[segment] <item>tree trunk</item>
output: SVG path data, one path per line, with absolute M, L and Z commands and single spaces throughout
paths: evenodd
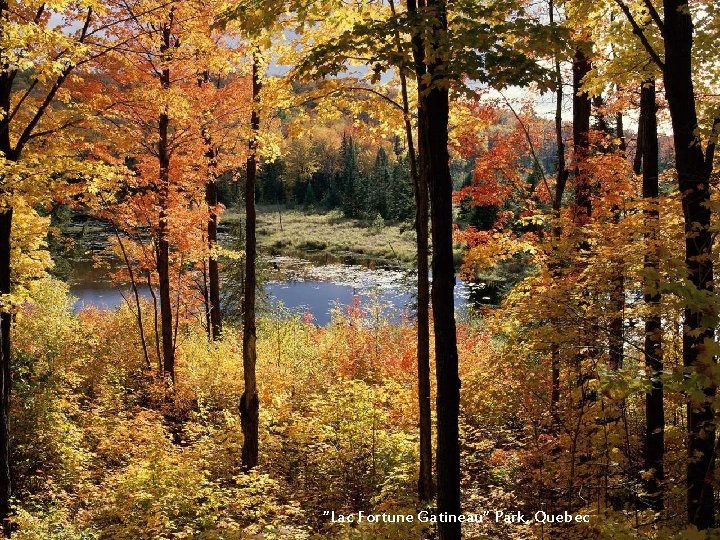
M 212 341 L 220 338 L 222 329 L 220 301 L 219 271 L 217 258 L 211 254 L 217 243 L 218 213 L 217 214 L 218 196 L 216 179 L 217 159 L 218 149 L 213 145 L 212 135 L 205 126 L 202 130 L 203 140 L 207 148 L 205 154 L 208 163 L 209 177 L 206 183 L 206 202 L 208 209 L 207 236 L 208 247 L 211 253 L 207 262 L 207 279 L 204 293 L 206 302 L 206 314 L 208 319 L 208 332 Z M 210 72 L 206 70 L 198 80 L 198 86 L 210 83 Z
M 0 316 L 0 386 L 2 390 L 0 412 L 0 516 L 3 520 L 3 526 L 6 536 L 10 536 L 10 528 L 7 520 L 10 513 L 11 482 L 10 459 L 10 437 L 9 428 L 10 396 L 12 383 L 11 376 L 11 336 L 12 314 L 8 311 L 3 311 Z M 5 295 L 11 293 L 11 231 L 13 211 L 12 207 L 7 207 L 0 214 L 0 294 Z
M 160 322 L 164 375 L 174 381 L 174 358 L 173 335 L 172 313 L 169 268 L 169 248 L 167 216 L 167 210 L 169 194 L 169 187 L 167 143 L 167 132 L 168 120 L 167 115 L 163 114 L 160 117 L 160 150 L 159 154 L 160 164 L 160 178 L 159 201 L 160 210 L 159 219 L 158 237 L 156 245 L 156 262 L 159 282 Z
M 256 220 L 255 199 L 257 138 L 260 121 L 258 108 L 259 94 L 261 87 L 259 75 L 260 53 L 256 50 L 253 54 L 252 81 L 252 93 L 253 109 L 251 117 L 252 134 L 249 144 L 249 156 L 247 160 L 247 176 L 245 188 L 246 222 L 246 247 L 245 260 L 246 266 L 244 290 L 243 329 L 243 365 L 245 386 L 239 405 L 243 435 L 242 458 L 242 466 L 247 471 L 258 464 L 259 403 L 256 376 L 256 332 L 255 309 L 256 285 Z
M 615 371 L 623 367 L 624 357 L 624 322 L 625 300 L 625 280 L 622 256 L 613 258 L 613 271 L 611 280 L 610 301 L 611 317 L 609 323 L 609 332 L 608 343 L 610 368 Z M 615 135 L 620 142 L 619 148 L 623 155 L 626 156 L 626 149 L 622 113 L 617 113 Z M 620 206 L 614 205 L 612 209 L 614 226 L 619 225 L 622 216 Z M 606 129 L 606 134 L 611 135 L 610 129 Z
M 11 335 L 12 317 L 10 312 L 3 311 L 0 315 L 0 464 L 0 517 L 4 537 L 10 537 L 10 499 L 12 494 L 10 452 L 10 433 L 9 428 L 11 380 Z M 13 208 L 9 205 L 0 211 L 0 294 L 5 295 L 11 293 L 11 233 Z M 18 159 L 11 145 L 9 121 L 4 120 L 9 118 L 13 78 L 4 64 L 0 77 L 0 104 L 2 108 L 0 120 L 0 152 L 9 160 Z M 6 0 L 0 0 L 0 24 L 6 24 L 8 16 L 8 4 Z M 8 195 L 5 179 L 0 177 L 0 189 L 3 195 Z
M 592 212 L 590 178 L 584 168 L 584 163 L 589 153 L 589 139 L 591 112 L 591 100 L 587 93 L 581 90 L 582 80 L 591 71 L 591 64 L 586 54 L 581 47 L 577 47 L 573 61 L 573 143 L 575 179 L 574 193 L 575 197 L 574 213 L 573 213 L 575 224 L 584 225 L 588 223 Z
M 434 487 L 432 475 L 432 431 L 431 408 L 430 358 L 429 313 L 430 293 L 428 259 L 429 244 L 428 231 L 429 222 L 428 211 L 428 190 L 427 177 L 420 174 L 415 166 L 414 179 L 416 210 L 416 220 L 415 224 L 417 244 L 417 344 L 419 423 L 420 449 L 420 465 L 418 485 L 418 493 L 420 500 L 428 501 L 434 497 Z
M 419 423 L 419 453 L 420 457 L 418 483 L 418 496 L 421 501 L 430 501 L 434 495 L 434 487 L 432 473 L 432 430 L 431 407 L 429 313 L 430 293 L 428 259 L 428 227 L 429 223 L 428 210 L 428 188 L 426 175 L 420 173 L 414 144 L 410 113 L 405 70 L 399 67 L 405 130 L 416 209 L 415 221 L 417 265 L 417 356 Z M 401 49 L 400 32 L 395 28 L 395 40 L 397 48 Z M 394 1 L 390 0 L 391 10 L 395 16 Z M 422 136 L 418 135 L 419 144 Z
M 424 77 L 419 80 L 419 127 L 421 158 L 420 174 L 425 175 L 430 191 L 430 209 L 432 244 L 432 301 L 435 344 L 437 396 L 436 402 L 437 428 L 436 462 L 437 466 L 437 513 L 457 516 L 461 513 L 460 496 L 460 456 L 458 419 L 459 415 L 460 389 L 454 308 L 454 295 L 455 275 L 453 253 L 452 181 L 449 168 L 448 139 L 449 96 L 447 88 L 436 83 L 446 75 L 442 56 L 438 55 L 427 67 L 430 83 Z M 437 52 L 447 32 L 446 0 L 428 0 L 426 5 L 427 15 L 431 18 L 430 43 L 424 45 Z M 438 524 L 439 540 L 455 540 L 461 538 L 461 525 L 456 522 L 442 522 Z
M 560 61 L 556 54 L 554 64 L 556 102 L 554 119 L 557 154 L 556 188 L 553 198 L 553 218 L 558 221 L 552 230 L 553 238 L 553 251 L 559 242 L 562 232 L 560 221 L 560 212 L 568 176 L 565 158 L 565 148 L 562 130 L 563 82 Z M 550 411 L 553 424 L 557 422 L 557 411 L 560 398 L 560 352 L 558 343 L 554 341 L 551 345 L 551 386 Z M 553 280 L 556 283 L 560 278 L 558 263 L 554 259 L 549 266 Z M 548 0 L 550 25 L 554 26 L 554 0 Z M 556 327 L 558 321 L 553 321 Z
M 454 291 L 455 279 L 453 255 L 452 222 L 452 182 L 449 170 L 449 159 L 447 147 L 448 91 L 436 87 L 427 95 L 423 145 L 427 147 L 427 172 L 431 194 L 432 266 L 433 279 L 432 290 L 433 323 L 435 342 L 437 398 L 436 402 L 437 420 L 437 447 L 436 454 L 438 486 L 437 500 L 438 512 L 453 515 L 460 515 L 460 456 L 458 419 L 459 415 L 460 389 L 454 308 Z M 438 528 L 440 540 L 460 539 L 460 523 L 439 523 Z
M 665 56 L 664 75 L 665 91 L 672 120 L 676 166 L 685 222 L 685 261 L 689 280 L 700 293 L 713 294 L 712 234 L 710 230 L 711 220 L 709 179 L 712 168 L 712 151 L 705 157 L 697 132 L 698 123 L 692 76 L 692 52 L 693 26 L 687 2 L 683 0 L 664 0 L 664 32 Z M 714 324 L 703 313 L 702 306 L 690 304 L 685 309 L 685 323 L 683 327 L 683 361 L 685 366 L 707 377 L 704 403 L 688 402 L 687 411 L 688 437 L 687 496 L 688 521 L 703 530 L 715 526 L 714 489 L 711 481 L 715 468 L 715 441 L 716 429 L 713 409 L 711 404 L 716 392 L 711 372 L 716 360 L 704 357 L 704 341 L 714 339 Z
M 11 333 L 12 319 L 10 313 L 3 311 L 0 315 L 0 463 L 0 519 L 2 523 L 3 536 L 10 537 L 10 527 L 8 519 L 10 514 L 10 499 L 12 494 L 10 454 L 9 415 L 10 394 L 12 385 L 11 374 Z M 13 210 L 11 206 L 6 206 L 0 213 L 0 294 L 9 294 L 11 290 L 11 233 Z M 9 124 L 2 119 L 8 119 L 11 105 L 12 79 L 5 65 L 0 75 L 0 104 L 2 108 L 0 120 L 0 152 L 8 159 L 16 159 L 11 145 Z M 8 5 L 5 0 L 0 0 L 0 22 L 4 25 L 7 21 Z M 0 189 L 3 195 L 8 195 L 4 177 L 0 179 Z
M 208 300 L 210 320 L 210 330 L 212 339 L 216 340 L 220 338 L 222 329 L 220 301 L 219 271 L 217 258 L 211 254 L 208 260 Z M 208 206 L 209 212 L 207 227 L 208 244 L 211 250 L 217 245 L 217 227 L 218 223 L 217 208 L 218 203 L 217 186 L 214 178 L 207 182 L 206 187 L 206 202 Z
M 647 477 L 644 488 L 647 492 L 647 506 L 657 511 L 662 510 L 664 505 L 662 483 L 664 479 L 664 419 L 663 384 L 660 378 L 663 368 L 662 333 L 660 307 L 661 297 L 659 290 L 659 259 L 657 241 L 657 233 L 659 226 L 658 198 L 659 194 L 658 136 L 657 129 L 655 80 L 651 79 L 642 84 L 640 117 L 642 124 L 642 138 L 639 145 L 642 155 L 642 195 L 648 205 L 645 211 L 647 252 L 644 258 L 645 281 L 644 286 L 644 301 L 649 309 L 645 322 L 644 355 L 646 368 L 651 379 L 651 390 L 646 395 L 646 429 L 644 451 L 644 468 L 646 472 L 654 471 L 652 475 Z
M 159 115 L 159 134 L 158 149 L 159 171 L 158 202 L 160 209 L 159 217 L 158 236 L 156 244 L 156 262 L 159 282 L 160 316 L 164 375 L 174 382 L 175 378 L 174 366 L 175 362 L 174 354 L 172 312 L 169 269 L 168 208 L 169 202 L 170 180 L 169 168 L 170 164 L 170 156 L 168 146 L 168 139 L 169 117 L 166 111 Z M 163 25 L 161 50 L 164 54 L 170 47 L 170 25 Z M 163 89 L 168 89 L 170 85 L 170 72 L 168 68 L 164 68 L 160 75 L 160 81 Z

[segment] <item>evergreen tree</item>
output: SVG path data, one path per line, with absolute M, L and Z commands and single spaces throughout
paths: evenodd
M 388 169 L 388 156 L 384 149 L 380 147 L 377 152 L 375 161 L 366 185 L 365 214 L 370 218 L 380 214 L 384 219 L 389 219 L 388 204 L 388 192 L 390 185 L 390 173 Z
M 358 196 L 360 181 L 360 173 L 356 146 L 354 140 L 350 137 L 344 135 L 341 145 L 341 168 L 338 177 L 338 185 L 341 197 L 341 203 L 343 211 L 346 217 L 354 218 L 359 216 L 360 212 L 360 203 Z
M 386 219 L 397 222 L 410 220 L 414 215 L 414 203 L 411 178 L 410 177 L 407 158 L 406 156 L 398 156 L 388 177 L 388 186 L 383 196 L 386 200 Z
M 304 208 L 307 209 L 314 208 L 317 204 L 317 199 L 313 187 L 312 182 L 308 182 L 303 203 Z

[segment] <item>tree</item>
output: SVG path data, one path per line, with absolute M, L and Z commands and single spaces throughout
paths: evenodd
M 127 245 L 130 263 L 136 265 L 136 274 L 146 278 L 153 300 L 159 370 L 172 384 L 175 374 L 175 356 L 181 319 L 181 306 L 198 303 L 197 287 L 216 306 L 214 310 L 205 306 L 210 331 L 219 334 L 219 278 L 216 258 L 219 250 L 211 238 L 216 234 L 218 212 L 216 178 L 235 168 L 245 153 L 236 151 L 237 124 L 226 122 L 225 118 L 242 110 L 243 78 L 236 76 L 240 59 L 236 50 L 226 44 L 212 24 L 217 15 L 213 8 L 188 0 L 167 5 L 149 6 L 139 0 L 114 6 L 113 15 L 123 22 L 112 29 L 114 40 L 128 46 L 108 54 L 100 65 L 98 80 L 104 93 L 115 98 L 115 104 L 103 115 L 105 138 L 95 143 L 95 152 L 109 163 L 127 166 L 125 178 L 113 186 L 89 187 L 89 191 L 101 194 L 97 214 L 116 224 L 132 241 L 133 246 Z M 210 283 L 206 286 L 208 266 L 210 270 Z
M 437 512 L 453 515 L 460 515 L 460 454 L 458 421 L 460 400 L 460 387 L 454 306 L 455 271 L 453 258 L 452 217 L 452 180 L 450 175 L 448 147 L 449 93 L 443 79 L 448 76 L 446 52 L 440 46 L 448 38 L 447 8 L 444 0 L 428 0 L 425 6 L 418 6 L 414 0 L 408 0 L 408 13 L 428 25 L 426 34 L 421 34 L 419 26 L 414 30 L 412 40 L 418 91 L 418 131 L 420 164 L 419 175 L 424 179 L 420 185 L 428 185 L 430 192 L 430 212 L 432 243 L 432 269 L 433 279 L 431 295 L 433 314 L 437 392 L 437 435 L 436 456 L 437 478 Z M 438 531 L 440 540 L 460 539 L 460 522 L 439 523 Z
M 6 535 L 10 532 L 7 520 L 10 510 L 11 482 L 10 465 L 9 401 L 12 382 L 11 371 L 12 294 L 24 276 L 13 270 L 13 252 L 25 250 L 25 246 L 14 244 L 13 219 L 23 217 L 15 209 L 27 210 L 27 201 L 34 203 L 46 197 L 52 181 L 72 173 L 96 179 L 97 175 L 110 172 L 100 170 L 95 163 L 78 159 L 77 151 L 85 145 L 78 132 L 97 112 L 109 104 L 103 96 L 92 97 L 92 87 L 85 79 L 93 63 L 115 46 L 106 39 L 105 31 L 114 27 L 119 21 L 98 14 L 97 2 L 21 2 L 2 0 L 0 4 L 0 37 L 3 43 L 0 54 L 0 196 L 2 207 L 0 211 L 0 293 L 3 297 L 3 307 L 0 316 L 0 486 L 0 515 Z
M 644 302 L 648 305 L 649 313 L 645 321 L 644 356 L 646 365 L 651 377 L 651 390 L 646 395 L 646 434 L 644 450 L 644 468 L 648 475 L 646 486 L 649 507 L 657 511 L 663 509 L 664 451 L 664 431 L 665 423 L 662 374 L 663 369 L 662 322 L 659 306 L 661 302 L 661 296 L 658 276 L 659 264 L 657 237 L 659 214 L 658 206 L 659 186 L 658 145 L 656 110 L 655 83 L 653 78 L 642 83 L 641 92 L 640 115 L 641 127 L 637 152 L 641 153 L 642 165 L 642 195 L 647 201 L 648 207 L 645 211 L 648 223 L 646 236 L 649 243 L 648 252 L 645 256 L 644 267 L 647 272 L 644 295 Z
M 698 110 L 694 87 L 693 48 L 693 11 L 690 4 L 677 0 L 663 0 L 663 18 L 655 6 L 648 2 L 645 7 L 655 28 L 660 31 L 664 48 L 664 59 L 648 38 L 649 32 L 637 20 L 630 7 L 621 0 L 615 1 L 631 25 L 641 44 L 662 73 L 672 125 L 678 185 L 682 197 L 686 239 L 685 244 L 685 261 L 688 279 L 694 291 L 702 297 L 713 294 L 713 236 L 711 232 L 710 178 L 713 170 L 717 133 L 720 129 L 720 119 L 716 118 L 712 121 L 711 136 L 704 144 L 699 133 Z M 708 318 L 705 306 L 689 302 L 685 309 L 685 322 L 683 328 L 683 364 L 701 379 L 704 397 L 700 400 L 689 396 L 687 408 L 688 437 L 687 506 L 688 521 L 701 529 L 715 527 L 714 489 L 710 479 L 715 468 L 715 423 L 712 402 L 716 393 L 716 383 L 710 373 L 716 361 L 707 347 L 714 340 L 715 312 Z
M 242 466 L 247 470 L 254 468 L 258 462 L 259 410 L 259 400 L 256 377 L 256 315 L 255 311 L 256 289 L 256 225 L 255 192 L 258 150 L 258 134 L 260 127 L 260 119 L 258 107 L 262 86 L 260 73 L 262 58 L 259 49 L 254 49 L 252 55 L 252 92 L 251 135 L 249 143 L 249 151 L 246 168 L 245 203 L 246 226 L 245 265 L 245 276 L 243 302 L 243 370 L 245 387 L 239 405 L 243 435 L 242 458 Z

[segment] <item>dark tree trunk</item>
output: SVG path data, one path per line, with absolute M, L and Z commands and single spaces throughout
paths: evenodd
M 172 313 L 169 262 L 169 248 L 167 216 L 167 209 L 169 202 L 169 177 L 168 172 L 169 162 L 167 148 L 167 139 L 168 117 L 163 113 L 160 117 L 160 135 L 159 148 L 160 169 L 159 204 L 160 208 L 158 234 L 156 246 L 156 262 L 159 282 L 160 322 L 164 374 L 174 381 L 174 355 Z
M 458 420 L 459 414 L 460 390 L 454 309 L 454 287 L 455 283 L 452 230 L 452 182 L 449 170 L 449 157 L 447 148 L 448 91 L 435 87 L 428 94 L 424 104 L 425 109 L 422 147 L 426 149 L 426 170 L 431 194 L 432 268 L 433 279 L 432 290 L 433 323 L 435 342 L 437 398 L 436 402 L 437 420 L 437 498 L 438 512 L 453 515 L 460 515 L 460 457 Z M 460 539 L 460 523 L 439 523 L 438 528 L 440 540 Z
M 430 209 L 432 244 L 432 301 L 435 344 L 437 396 L 436 404 L 437 420 L 436 464 L 437 468 L 437 509 L 440 514 L 457 515 L 461 514 L 460 495 L 460 456 L 458 420 L 459 414 L 460 390 L 454 309 L 454 296 L 455 274 L 453 257 L 452 218 L 452 183 L 449 167 L 448 138 L 449 95 L 447 88 L 436 83 L 446 75 L 442 57 L 438 56 L 434 61 L 426 65 L 430 83 L 421 77 L 419 88 L 419 127 L 421 158 L 420 174 L 425 175 L 430 191 Z M 424 43 L 435 51 L 448 31 L 445 0 L 429 0 L 424 8 L 432 22 L 429 43 Z M 443 522 L 438 524 L 439 540 L 455 540 L 461 537 L 460 522 Z
M 647 493 L 647 506 L 657 511 L 663 510 L 664 448 L 664 423 L 663 384 L 660 378 L 663 368 L 662 333 L 660 307 L 661 297 L 658 278 L 659 264 L 658 248 L 656 244 L 659 225 L 659 215 L 657 201 L 659 194 L 658 136 L 657 132 L 655 83 L 653 78 L 642 84 L 640 111 L 642 139 L 638 142 L 642 157 L 642 195 L 648 205 L 645 211 L 647 252 L 644 258 L 644 267 L 646 274 L 644 286 L 644 301 L 649 309 L 645 322 L 644 355 L 646 367 L 651 380 L 651 390 L 646 395 L 646 429 L 644 451 L 644 468 L 646 472 L 653 471 L 652 476 L 648 476 L 644 486 Z
M 429 244 L 428 231 L 429 222 L 428 211 L 428 192 L 427 177 L 416 170 L 414 174 L 416 211 L 417 265 L 418 278 L 417 285 L 417 352 L 420 453 L 420 465 L 418 487 L 418 493 L 420 500 L 431 500 L 434 495 L 434 487 L 432 475 L 432 434 L 431 411 L 430 356 L 429 314 L 430 293 L 428 259 Z
M 216 340 L 220 338 L 222 330 L 220 303 L 219 271 L 217 258 L 211 255 L 208 260 L 208 302 L 210 325 L 210 331 L 212 339 Z M 206 183 L 206 202 L 208 206 L 209 212 L 207 227 L 207 233 L 208 243 L 211 250 L 217 245 L 217 227 L 218 223 L 217 208 L 218 203 L 217 186 L 214 178 Z
M 426 175 L 420 172 L 418 159 L 414 144 L 410 113 L 405 70 L 400 67 L 401 88 L 405 130 L 416 209 L 415 221 L 417 265 L 417 353 L 419 424 L 419 453 L 420 457 L 418 483 L 418 496 L 421 501 L 430 501 L 434 495 L 432 452 L 431 387 L 430 380 L 430 357 L 429 312 L 430 295 L 428 262 L 429 248 L 428 228 L 429 224 L 428 207 L 428 198 L 429 194 Z M 422 57 L 423 52 L 421 47 L 416 47 L 418 38 L 416 33 L 413 37 L 413 48 L 416 76 L 425 69 Z M 395 34 L 396 47 L 401 50 L 400 32 L 396 27 Z M 390 0 L 391 9 L 395 15 L 394 2 Z M 418 133 L 418 143 L 421 143 L 422 135 Z
M 614 257 L 613 262 L 613 272 L 611 280 L 610 301 L 611 318 L 609 322 L 609 332 L 608 343 L 610 368 L 615 371 L 622 367 L 624 359 L 624 321 L 625 299 L 625 286 L 623 262 L 622 257 Z M 620 140 L 620 150 L 624 156 L 626 152 L 626 147 L 624 135 L 623 118 L 622 113 L 617 113 L 616 120 L 615 136 Z M 612 207 L 613 217 L 613 223 L 617 226 L 621 219 L 621 208 L 616 205 Z M 610 136 L 610 129 L 605 132 Z
M 10 500 L 12 493 L 9 419 L 10 411 L 10 394 L 12 385 L 11 374 L 11 335 L 12 317 L 9 312 L 3 311 L 0 315 L 0 464 L 0 519 L 2 523 L 3 536 L 10 537 Z M 0 105 L 2 109 L 0 119 L 0 152 L 8 159 L 16 161 L 17 157 L 11 145 L 9 121 L 4 120 L 9 118 L 13 81 L 13 77 L 5 64 L 0 75 Z M 0 294 L 9 294 L 11 290 L 11 233 L 13 208 L 9 206 L 0 210 Z M 8 4 L 6 0 L 0 0 L 0 24 L 6 24 L 8 17 Z M 0 177 L 0 190 L 3 195 L 8 195 L 4 177 Z
M 208 208 L 207 241 L 211 254 L 207 262 L 207 272 L 204 292 L 208 322 L 208 334 L 213 341 L 220 338 L 222 329 L 220 299 L 219 270 L 217 258 L 212 255 L 212 251 L 217 244 L 218 216 L 217 210 L 218 200 L 216 177 L 218 151 L 213 142 L 211 133 L 204 127 L 202 131 L 203 140 L 207 148 L 205 154 L 207 160 L 210 177 L 206 183 L 206 203 Z M 198 80 L 199 87 L 210 82 L 210 73 L 206 70 Z
M 175 378 L 174 364 L 173 319 L 171 299 L 169 267 L 168 210 L 170 186 L 170 155 L 168 145 L 169 116 L 166 111 L 159 115 L 158 148 L 159 172 L 158 201 L 160 209 L 159 217 L 158 236 L 156 243 L 156 262 L 159 284 L 160 310 L 160 325 L 161 333 L 164 375 L 174 382 Z M 163 25 L 161 52 L 165 53 L 169 49 L 171 32 L 169 24 Z M 170 70 L 166 68 L 160 73 L 160 80 L 163 90 L 170 87 Z
M 591 112 L 591 100 L 587 93 L 581 90 L 582 80 L 591 71 L 591 64 L 586 54 L 581 47 L 577 47 L 573 60 L 573 138 L 575 194 L 574 221 L 581 226 L 589 221 L 592 211 L 590 178 L 585 170 L 584 163 L 589 153 L 589 139 Z
M 11 334 L 12 318 L 10 313 L 3 311 L 0 315 L 0 463 L 0 516 L 4 536 L 10 537 L 10 528 L 8 519 L 10 514 L 10 498 L 12 494 L 11 479 L 9 417 L 9 409 L 11 386 Z M 11 233 L 13 210 L 9 205 L 0 211 L 0 294 L 9 294 L 11 290 Z M 11 143 L 9 122 L 3 120 L 9 117 L 13 79 L 5 65 L 0 76 L 0 104 L 2 108 L 0 120 L 0 152 L 8 159 L 16 159 Z M 5 0 L 0 0 L 0 24 L 7 24 L 8 5 Z M 0 190 L 7 196 L 6 180 L 0 177 Z
M 242 458 L 242 467 L 247 470 L 256 466 L 258 462 L 259 408 L 259 401 L 256 377 L 256 331 L 255 308 L 256 284 L 256 226 L 255 189 L 257 166 L 257 138 L 260 122 L 259 112 L 257 109 L 261 87 L 259 75 L 259 52 L 255 51 L 253 55 L 252 82 L 252 91 L 253 109 L 251 117 L 251 125 L 252 133 L 249 145 L 249 156 L 247 162 L 247 176 L 245 188 L 246 220 L 245 281 L 244 287 L 243 332 L 243 351 L 244 389 L 239 405 L 243 435 Z
M 665 56 L 664 75 L 665 91 L 672 120 L 676 166 L 685 222 L 685 259 L 689 280 L 698 291 L 711 294 L 713 290 L 713 275 L 711 219 L 709 178 L 712 168 L 712 150 L 705 156 L 697 132 L 698 123 L 692 76 L 692 52 L 693 26 L 687 2 L 683 0 L 664 0 L 664 32 Z M 704 341 L 714 339 L 714 326 L 703 313 L 702 306 L 690 305 L 686 306 L 683 330 L 683 364 L 708 378 L 704 403 L 688 403 L 687 412 L 688 436 L 687 497 L 688 521 L 702 530 L 715 526 L 714 489 L 711 481 L 715 467 L 715 441 L 716 429 L 712 404 L 716 390 L 712 382 L 711 370 L 715 363 L 714 359 L 703 360 Z
M 553 200 L 553 218 L 558 221 L 552 230 L 554 245 L 558 244 L 562 231 L 560 223 L 560 212 L 568 176 L 565 157 L 565 147 L 562 130 L 563 81 L 559 57 L 555 56 L 554 61 L 555 88 L 556 98 L 554 121 L 557 152 L 557 161 L 556 184 Z M 553 424 L 557 422 L 557 411 L 560 398 L 560 352 L 558 343 L 554 341 L 551 345 L 551 388 L 550 411 Z M 550 270 L 554 282 L 560 279 L 558 263 L 552 260 Z M 554 0 L 549 0 L 549 19 L 551 26 L 554 25 Z M 554 321 L 556 326 L 558 321 Z
M 0 385 L 1 389 L 0 420 L 0 516 L 3 521 L 3 529 L 7 537 L 11 534 L 8 519 L 10 512 L 11 483 L 9 419 L 11 384 L 11 342 L 10 335 L 12 323 L 12 316 L 10 312 L 4 311 L 0 314 Z M 13 209 L 9 207 L 0 212 L 0 294 L 9 294 L 11 290 L 11 232 Z

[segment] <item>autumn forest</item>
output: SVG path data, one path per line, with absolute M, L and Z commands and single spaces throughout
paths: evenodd
M 717 468 L 720 366 L 720 297 L 714 290 L 720 208 L 720 156 L 720 5 L 713 0 L 0 0 L 0 530 L 3 537 L 27 540 L 246 539 L 720 539 L 720 473 Z

